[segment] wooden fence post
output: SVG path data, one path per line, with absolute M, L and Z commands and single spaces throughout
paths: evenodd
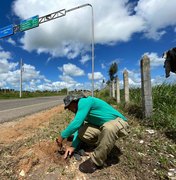
M 124 89 L 125 101 L 126 103 L 129 102 L 129 88 L 128 75 L 128 71 L 126 70 L 124 70 L 123 75 L 124 85 Z
M 141 60 L 141 81 L 142 97 L 142 102 L 143 116 L 147 118 L 151 117 L 153 108 L 152 95 L 151 79 L 150 72 L 150 58 L 149 60 L 148 56 L 144 55 L 142 59 Z
M 119 80 L 117 76 L 116 79 L 116 99 L 117 103 L 120 103 L 120 89 Z

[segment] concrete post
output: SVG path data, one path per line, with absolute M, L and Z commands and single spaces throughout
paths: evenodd
M 152 95 L 151 79 L 150 72 L 150 58 L 149 60 L 148 56 L 144 55 L 142 59 L 141 60 L 141 82 L 142 98 L 142 102 L 143 116 L 147 118 L 151 117 L 153 108 Z
M 112 82 L 110 80 L 109 87 L 109 91 L 110 93 L 109 94 L 111 98 L 112 96 Z
M 125 100 L 126 103 L 129 102 L 129 87 L 128 76 L 128 72 L 126 69 L 123 73 L 124 86 L 124 90 Z
M 116 79 L 116 99 L 117 103 L 120 103 L 120 89 L 119 80 L 117 76 Z
M 113 79 L 112 84 L 112 97 L 115 98 L 115 83 Z

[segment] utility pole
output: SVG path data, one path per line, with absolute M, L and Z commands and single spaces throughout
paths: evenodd
M 22 96 L 22 79 L 23 67 L 23 63 L 21 58 L 20 63 L 20 99 Z

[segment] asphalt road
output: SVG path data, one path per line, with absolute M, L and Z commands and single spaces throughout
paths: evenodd
M 32 98 L 22 99 L 4 100 L 0 100 L 0 123 L 1 123 L 17 119 L 17 118 L 21 117 L 38 112 L 43 110 L 48 109 L 55 106 L 63 104 L 63 100 L 64 96 L 56 96 L 52 97 L 46 97 Z

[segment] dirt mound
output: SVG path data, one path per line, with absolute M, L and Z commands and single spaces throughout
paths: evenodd
M 15 121 L 11 122 L 4 123 L 0 125 L 0 144 L 6 144 L 10 143 L 14 141 L 18 141 L 22 139 L 27 138 L 30 136 L 31 136 L 36 133 L 36 129 L 44 127 L 48 125 L 50 121 L 56 114 L 61 113 L 64 109 L 64 107 L 62 106 L 58 106 L 49 110 L 40 112 L 33 115 L 28 116 Z
M 86 175 L 82 174 L 78 169 L 78 164 L 76 160 L 75 160 L 73 156 L 65 160 L 62 155 L 58 152 L 58 147 L 56 143 L 52 141 L 43 141 L 36 144 L 29 148 L 25 147 L 21 148 L 17 154 L 17 159 L 19 159 L 19 161 L 16 167 L 15 171 L 17 179 L 21 180 L 24 179 L 30 180 L 43 179 L 47 180 L 54 179 L 74 179 L 75 175 L 77 179 L 87 179 Z M 64 147 L 65 147 L 71 143 L 65 140 Z M 86 157 L 82 158 L 85 160 Z
M 60 167 L 64 167 L 69 165 L 69 161 L 64 159 L 62 155 L 58 153 L 58 148 L 55 142 L 51 141 L 43 141 L 36 144 L 29 148 L 25 147 L 21 148 L 17 154 L 17 159 L 19 159 L 19 162 L 16 167 L 17 167 L 16 170 L 17 176 L 21 177 L 31 177 L 33 173 L 33 169 L 34 171 L 38 170 L 41 171 L 42 175 L 44 173 L 46 174 L 51 171 L 53 170 L 48 167 Z M 35 165 L 35 169 L 34 167 Z

